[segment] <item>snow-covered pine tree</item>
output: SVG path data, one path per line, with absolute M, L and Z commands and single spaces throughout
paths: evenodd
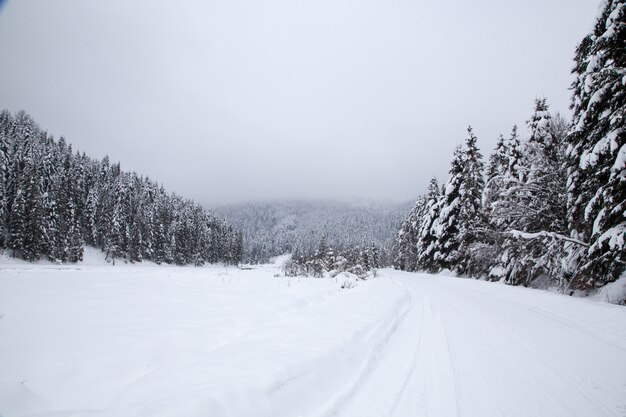
M 107 242 L 113 221 L 113 214 L 115 203 L 114 187 L 120 174 L 116 164 L 111 167 L 108 156 L 105 156 L 102 161 L 96 165 L 97 173 L 97 183 L 99 184 L 96 188 L 96 200 L 94 218 L 94 223 L 92 227 L 95 243 L 101 250 L 107 252 Z
M 243 257 L 244 245 L 244 241 L 243 234 L 241 231 L 237 231 L 235 237 L 235 265 L 239 265 L 242 261 Z
M 327 267 L 327 255 L 329 248 L 327 243 L 327 239 L 325 233 L 321 238 L 319 242 L 318 247 L 311 261 L 311 265 L 312 271 L 314 277 L 322 277 L 324 272 Z
M 490 156 L 487 171 L 487 175 L 484 192 L 483 193 L 483 206 L 487 208 L 490 207 L 491 203 L 494 199 L 502 190 L 502 186 L 503 178 L 508 168 L 508 142 L 503 135 L 499 135 L 494 151 Z
M 435 237 L 430 254 L 433 265 L 429 272 L 437 272 L 443 269 L 452 269 L 458 263 L 459 231 L 458 215 L 460 202 L 459 197 L 462 179 L 463 165 L 463 150 L 461 144 L 454 149 L 450 172 L 449 170 L 450 178 L 446 184 L 439 202 L 438 215 L 432 225 L 430 232 Z
M 22 217 L 25 209 L 24 192 L 18 195 L 24 172 L 32 147 L 31 145 L 36 127 L 32 119 L 23 112 L 19 112 L 15 117 L 3 117 L 1 121 L 3 125 L 2 128 L 9 136 L 8 144 L 10 145 L 8 152 L 9 159 L 5 179 L 5 208 L 6 212 L 5 221 L 5 236 L 7 248 L 13 249 L 13 255 L 16 256 L 16 249 L 19 254 L 20 246 L 16 243 L 22 239 L 16 235 L 16 230 L 21 227 L 19 226 L 23 221 Z M 15 210 L 12 208 L 20 198 L 22 205 Z M 12 212 L 19 211 L 21 214 L 17 215 Z
M 562 168 L 563 154 L 563 134 L 557 135 L 558 129 L 554 129 L 546 100 L 537 98 L 533 114 L 528 122 L 530 136 L 521 149 L 521 159 L 516 141 L 510 144 L 509 167 L 504 175 L 502 191 L 489 207 L 490 225 L 498 232 L 504 234 L 501 243 L 501 252 L 492 268 L 494 276 L 503 275 L 507 283 L 514 285 L 528 285 L 537 279 L 550 280 L 562 285 L 561 261 L 564 241 L 557 237 L 565 234 L 565 203 L 564 199 L 565 179 Z
M 83 260 L 83 244 L 80 215 L 81 209 L 85 205 L 81 203 L 81 188 L 82 183 L 81 176 L 82 171 L 79 167 L 80 161 L 72 157 L 71 145 L 66 155 L 61 175 L 60 186 L 64 196 L 64 220 L 66 225 L 65 246 L 63 248 L 63 261 L 76 262 Z
M 240 235 L 192 202 L 167 193 L 156 184 L 133 173 L 122 172 L 119 164 L 111 165 L 106 157 L 101 161 L 92 160 L 84 154 L 75 154 L 63 138 L 57 141 L 40 129 L 25 112 L 21 112 L 14 117 L 4 110 L 0 115 L 0 246 L 10 248 L 14 256 L 32 260 L 45 256 L 54 261 L 74 262 L 82 259 L 84 241 L 109 251 L 109 258 L 122 258 L 137 262 L 143 259 L 157 259 L 187 264 L 212 255 L 213 262 L 222 261 L 235 264 L 240 257 L 237 244 Z M 159 250 L 153 249 L 154 244 L 161 245 Z
M 566 206 L 564 197 L 565 187 L 565 176 L 562 169 L 563 157 L 563 137 L 555 137 L 552 125 L 552 119 L 545 99 L 537 99 L 535 111 L 529 123 L 530 136 L 526 145 L 525 155 L 526 161 L 526 171 L 524 176 L 525 186 L 524 191 L 528 202 L 523 227 L 527 229 L 531 228 L 539 231 L 543 230 L 560 233 L 565 232 L 565 210 Z
M 461 190 L 462 205 L 459 215 L 463 220 L 460 230 L 460 242 L 459 253 L 461 257 L 455 269 L 460 274 L 472 276 L 480 276 L 486 274 L 489 262 L 485 257 L 488 253 L 484 242 L 485 238 L 487 221 L 482 204 L 482 198 L 485 186 L 483 157 L 477 146 L 477 139 L 473 134 L 470 126 L 469 129 L 464 151 L 465 164 L 463 168 L 463 175 L 464 179 Z
M 485 276 L 493 280 L 499 280 L 504 274 L 504 263 L 506 263 L 506 240 L 512 238 L 502 233 L 509 228 L 512 221 L 511 216 L 512 211 L 510 206 L 512 193 L 521 183 L 520 168 L 523 159 L 517 126 L 514 125 L 509 137 L 505 139 L 501 136 L 491 157 L 483 197 L 483 208 L 487 222 L 486 226 L 487 232 L 483 236 L 484 243 L 489 246 L 488 251 L 489 264 L 485 272 Z
M 484 208 L 491 228 L 497 232 L 501 232 L 509 228 L 513 220 L 512 215 L 517 211 L 512 207 L 514 191 L 519 187 L 522 182 L 522 166 L 524 162 L 517 126 L 513 126 L 512 132 L 502 147 L 497 147 L 494 153 L 504 152 L 503 159 L 499 156 L 492 159 L 493 163 L 490 163 L 488 178 L 484 194 Z
M 59 160 L 58 171 L 54 183 L 54 187 L 48 192 L 49 196 L 47 205 L 48 207 L 48 233 L 50 244 L 48 251 L 48 256 L 50 260 L 58 262 L 64 262 L 68 260 L 69 242 L 69 232 L 73 221 L 72 208 L 72 194 L 71 190 L 72 184 L 69 172 L 70 168 L 70 156 L 65 148 L 64 143 L 60 142 L 63 146 L 59 146 Z
M 370 261 L 370 264 L 371 268 L 376 269 L 380 267 L 380 263 L 379 252 L 378 247 L 377 247 L 375 242 L 371 242 L 368 249 L 368 257 Z
M 157 232 L 157 227 L 156 220 L 158 213 L 158 208 L 156 202 L 157 190 L 157 186 L 146 177 L 139 188 L 140 195 L 139 199 L 141 202 L 138 212 L 139 224 L 143 241 L 142 250 L 142 258 L 151 259 L 155 259 L 155 236 Z
M 66 149 L 64 141 L 60 140 L 58 148 L 54 143 L 51 137 L 48 137 L 45 132 L 40 135 L 40 140 L 45 145 L 42 147 L 36 146 L 37 159 L 39 167 L 39 188 L 41 193 L 43 236 L 42 255 L 47 255 L 50 260 L 59 262 L 58 253 L 60 246 L 56 244 L 56 239 L 58 224 L 58 210 L 55 189 L 55 184 L 58 183 L 58 172 L 61 168 Z
M 438 270 L 447 269 L 454 270 L 461 274 L 465 274 L 475 267 L 471 258 L 471 248 L 478 240 L 476 230 L 480 228 L 483 221 L 482 206 L 482 196 L 484 185 L 482 156 L 476 144 L 477 139 L 472 132 L 472 128 L 468 126 L 468 136 L 463 147 L 456 147 L 450 169 L 450 178 L 447 184 L 441 202 L 440 213 L 432 228 L 437 239 L 434 245 L 433 259 Z
M 415 204 L 402 223 L 400 230 L 396 239 L 395 249 L 394 268 L 407 271 L 415 271 L 417 267 L 417 257 L 418 259 L 417 247 L 418 237 L 426 203 L 425 197 L 419 196 Z
M 108 258 L 114 263 L 117 258 L 127 259 L 129 239 L 128 206 L 129 190 L 128 177 L 125 175 L 117 175 L 113 191 L 112 202 L 112 211 L 111 222 L 107 230 L 105 244 L 105 251 Z
M 4 111 L 0 115 L 0 248 L 5 247 L 7 232 L 7 228 L 6 228 L 8 212 L 7 191 L 7 179 L 9 167 L 9 139 L 2 126 L 4 124 L 3 119 L 8 116 L 8 112 Z
M 31 261 L 36 260 L 40 258 L 45 249 L 45 218 L 43 214 L 42 197 L 40 187 L 40 180 L 38 166 L 37 162 L 28 156 L 25 162 L 24 170 L 20 178 L 18 186 L 18 193 L 10 216 L 9 225 L 9 243 L 8 247 L 12 249 L 24 259 Z
M 144 245 L 141 225 L 138 222 L 134 221 L 129 224 L 129 250 L 128 257 L 131 262 L 141 262 L 143 259 L 143 245 Z
M 416 269 L 432 272 L 436 272 L 436 268 L 433 255 L 434 253 L 434 246 L 437 239 L 434 233 L 433 226 L 439 216 L 441 205 L 441 200 L 442 194 L 437 179 L 432 177 L 429 184 L 429 188 L 425 200 L 423 214 L 418 231 L 417 238 L 417 264 Z
M 572 103 L 573 117 L 571 130 L 567 138 L 567 174 L 568 222 L 572 237 L 589 243 L 589 248 L 579 246 L 571 248 L 571 260 L 579 262 L 571 267 L 574 277 L 572 284 L 575 288 L 590 289 L 616 280 L 626 268 L 626 83 L 626 3 L 622 0 L 607 0 L 603 9 L 596 22 L 593 32 L 586 36 L 577 48 L 573 72 L 576 78 L 572 86 L 573 94 Z

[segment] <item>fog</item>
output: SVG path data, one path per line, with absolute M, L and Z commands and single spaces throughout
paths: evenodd
M 0 106 L 12 111 L 25 110 L 45 129 L 98 159 L 107 155 L 127 170 L 134 170 L 164 184 L 170 190 L 208 205 L 254 200 L 305 198 L 357 198 L 407 200 L 424 191 L 432 174 L 445 181 L 453 148 L 464 140 L 467 126 L 472 124 L 484 156 L 489 155 L 499 133 L 508 134 L 514 124 L 524 127 L 536 97 L 546 96 L 552 109 L 568 116 L 570 73 L 575 46 L 591 28 L 599 6 L 597 0 L 451 1 L 246 0 L 153 2 L 131 1 L 10 0 L 0 4 Z

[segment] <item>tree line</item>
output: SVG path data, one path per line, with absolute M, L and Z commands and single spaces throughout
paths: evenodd
M 292 253 L 290 259 L 282 266 L 286 276 L 304 276 L 323 277 L 327 274 L 332 277 L 344 272 L 348 272 L 354 274 L 363 279 L 375 273 L 380 264 L 380 256 L 378 246 L 373 242 L 367 244 L 346 246 L 339 249 L 334 249 L 328 244 L 326 236 L 322 236 L 317 247 L 314 251 L 303 249 L 301 245 L 297 245 Z
M 108 156 L 99 161 L 77 152 L 61 137 L 58 141 L 39 128 L 29 115 L 22 111 L 14 115 L 5 110 L 0 113 L 0 247 L 10 251 L 12 256 L 31 261 L 46 258 L 54 262 L 81 262 L 85 244 L 99 248 L 106 253 L 106 259 L 113 263 L 117 260 L 140 262 L 144 260 L 181 265 L 223 262 L 236 265 L 241 260 L 243 245 L 241 234 L 192 201 L 166 192 L 162 186 L 133 172 L 122 172 L 119 163 L 110 163 Z
M 410 203 L 397 204 L 393 203 L 368 201 L 299 200 L 251 202 L 214 207 L 214 212 L 244 233 L 244 247 L 243 262 L 250 264 L 268 263 L 272 257 L 296 251 L 311 254 L 317 249 L 322 238 L 337 251 L 350 247 L 355 248 L 366 243 L 375 243 L 378 249 L 381 265 L 391 266 L 393 241 L 406 211 L 411 207 Z
M 556 286 L 564 290 L 590 290 L 614 281 L 626 270 L 626 81 L 626 6 L 622 0 L 607 1 L 593 29 L 577 47 L 574 61 L 571 108 L 574 115 L 569 122 L 551 114 L 546 99 L 536 99 L 534 110 L 528 122 L 529 137 L 522 138 L 515 126 L 506 138 L 501 135 L 486 167 L 470 126 L 464 145 L 456 148 L 451 164 L 449 180 L 442 187 L 433 177 L 426 195 L 420 196 L 402 224 L 396 240 L 394 266 L 401 270 L 435 272 L 449 270 L 461 275 L 500 280 L 512 285 Z

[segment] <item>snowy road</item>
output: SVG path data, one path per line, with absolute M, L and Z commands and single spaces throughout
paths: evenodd
M 341 415 L 346 416 L 380 415 L 397 416 L 626 416 L 626 312 L 624 308 L 537 291 L 469 280 L 392 272 L 395 281 L 411 294 L 411 308 L 379 363 Z
M 24 416 L 274 416 L 470 416 L 626 416 L 626 308 L 539 291 L 470 280 L 384 270 L 378 279 L 364 282 L 354 289 L 341 289 L 342 280 L 278 278 L 270 267 L 256 270 L 128 267 L 54 270 L 38 268 L 0 269 L 0 415 L 4 417 Z

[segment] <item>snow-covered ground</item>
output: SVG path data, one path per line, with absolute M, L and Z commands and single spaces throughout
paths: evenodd
M 0 416 L 28 416 L 205 416 L 284 417 L 305 416 L 508 416 L 626 416 L 626 307 L 545 292 L 471 280 L 383 270 L 377 278 L 343 290 L 343 280 L 275 277 L 279 270 L 271 266 L 247 270 L 219 267 L 192 268 L 94 264 L 79 266 L 32 265 L 4 260 L 0 265 Z

